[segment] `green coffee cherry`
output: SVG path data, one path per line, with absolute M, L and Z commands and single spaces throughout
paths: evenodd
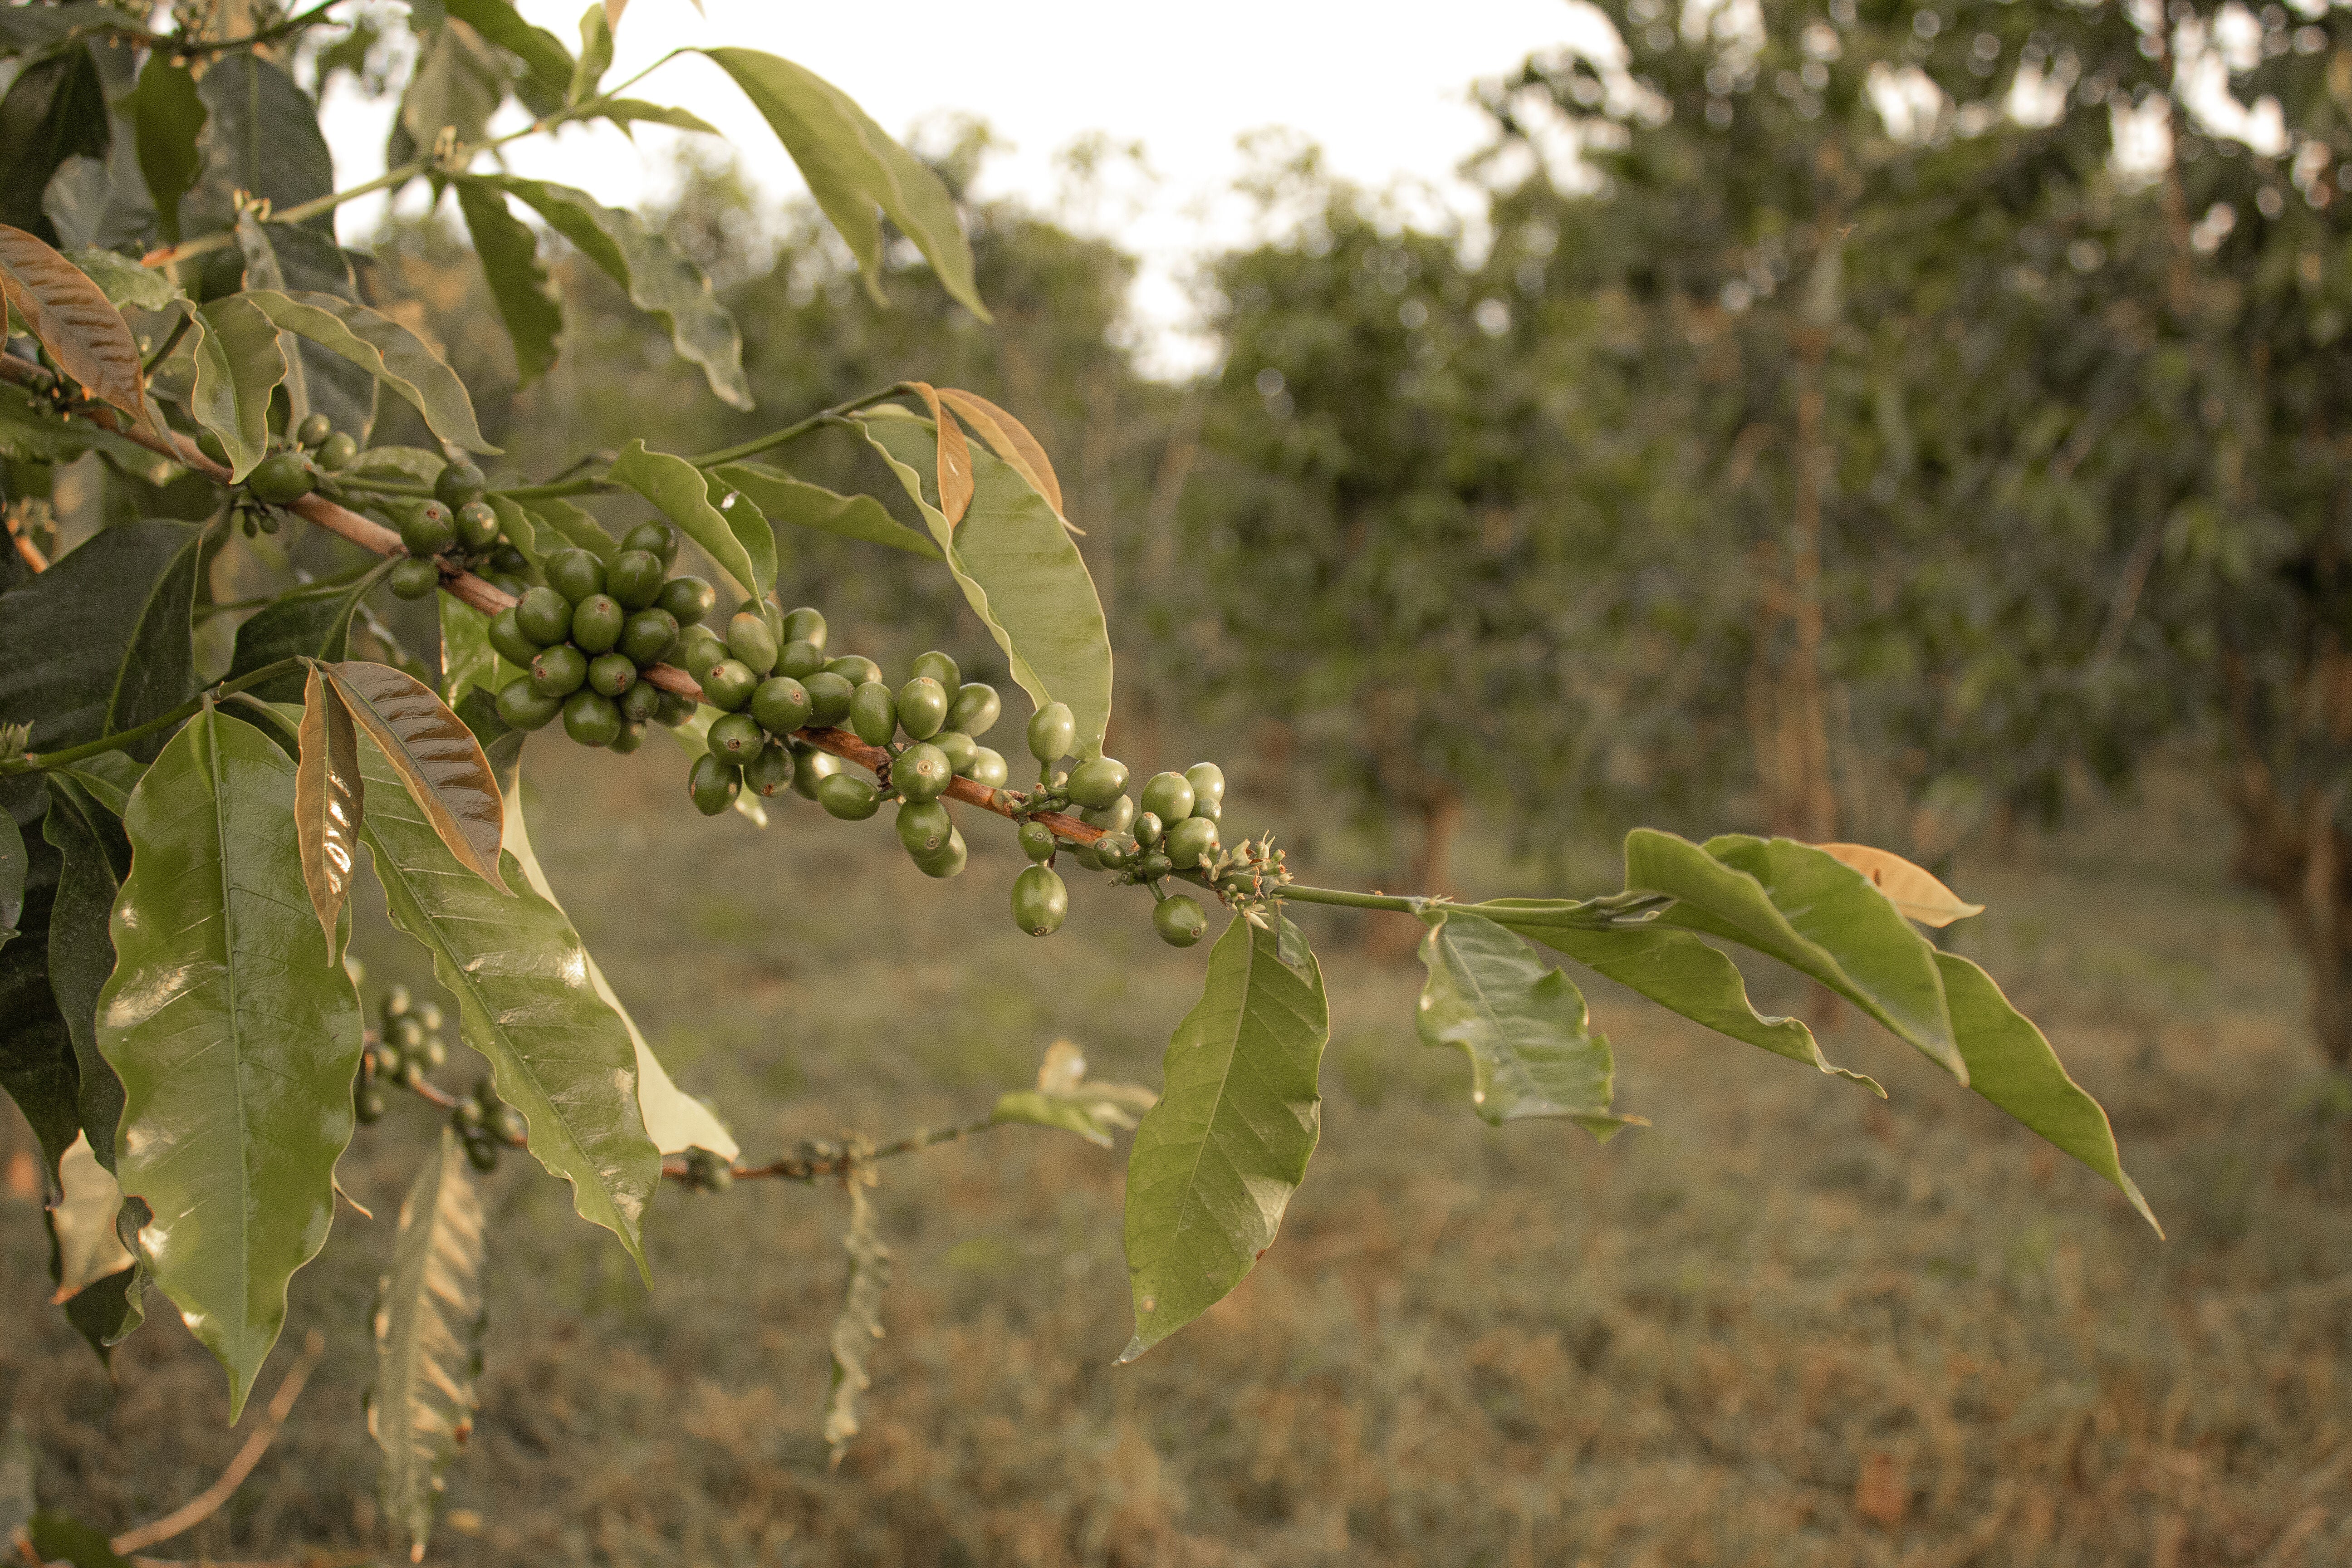
M 1031 865 L 1018 875 L 1013 887 L 1011 901 L 1014 921 L 1022 931 L 1040 938 L 1055 933 L 1065 921 L 1068 910 L 1068 894 L 1065 883 L 1054 871 L 1045 865 Z
M 726 637 L 731 657 L 747 667 L 757 676 L 765 677 L 774 668 L 779 647 L 772 632 L 761 614 L 737 613 L 729 623 Z
M 781 736 L 788 735 L 807 724 L 814 708 L 808 692 L 799 680 L 778 675 L 763 681 L 755 689 L 750 710 L 761 727 L 770 732 Z
M 1192 813 L 1193 816 L 1214 822 L 1222 822 L 1223 804 L 1221 799 L 1212 799 L 1196 795 Z
M 580 650 L 567 644 L 559 644 L 541 650 L 530 667 L 529 677 L 532 689 L 542 696 L 565 698 L 582 687 L 587 679 L 588 660 Z
M 1162 900 L 1155 907 L 1152 919 L 1155 931 L 1163 941 L 1178 948 L 1191 947 L 1200 941 L 1207 927 L 1207 918 L 1200 904 L 1190 896 L 1178 894 Z
M 310 493 L 314 481 L 309 464 L 299 453 L 282 452 L 263 459 L 248 474 L 245 482 L 248 491 L 256 500 L 270 505 L 287 506 Z
M 1201 803 L 1206 801 L 1223 802 L 1227 783 L 1221 768 L 1215 763 L 1202 762 L 1194 764 L 1185 771 L 1186 781 L 1194 788 L 1195 812 L 1199 811 Z
M 654 716 L 654 721 L 675 730 L 689 721 L 696 716 L 698 706 L 692 700 L 674 692 L 665 690 L 660 693 L 660 708 Z
M 518 601 L 530 584 L 519 576 L 493 571 L 483 574 L 484 580 Z
M 960 667 L 955 659 L 943 652 L 933 650 L 919 655 L 913 662 L 910 673 L 913 677 L 927 677 L 938 682 L 945 692 L 951 693 L 958 691 L 961 682 Z
M 820 727 L 836 726 L 849 716 L 855 698 L 855 689 L 845 678 L 829 670 L 821 670 L 804 679 L 803 686 L 812 704 L 811 724 Z
M 1133 797 L 1121 795 L 1104 806 L 1087 808 L 1080 813 L 1082 819 L 1090 825 L 1112 832 L 1124 832 L 1132 826 L 1137 817 L 1137 805 Z
M 328 472 L 339 472 L 349 466 L 357 457 L 359 448 L 356 439 L 346 433 L 335 432 L 328 437 L 319 449 L 315 459 L 318 467 Z
M 534 586 L 520 596 L 516 611 L 519 629 L 534 643 L 541 647 L 564 642 L 569 635 L 572 611 L 571 602 L 551 586 Z
M 436 478 L 434 486 L 435 500 L 452 510 L 480 499 L 487 487 L 487 479 L 481 469 L 467 460 L 446 466 Z
M 927 742 L 939 733 L 944 724 L 949 710 L 948 688 L 935 679 L 919 674 L 900 687 L 897 695 L 897 715 L 898 725 L 915 741 Z
M 926 875 L 934 879 L 944 879 L 961 874 L 968 863 L 968 848 L 960 830 L 951 829 L 946 847 L 934 856 L 916 858 L 916 865 Z
M 305 449 L 316 450 L 334 433 L 331 419 L 322 413 L 311 413 L 299 422 L 294 434 L 294 441 Z
M 934 800 L 948 789 L 954 776 L 944 753 L 928 742 L 915 742 L 898 754 L 890 764 L 890 778 L 893 787 L 908 801 Z
M 381 1009 L 382 1016 L 388 1021 L 411 1012 L 414 1007 L 413 994 L 405 984 L 395 984 L 387 989 L 382 1000 Z
M 631 724 L 642 725 L 655 719 L 660 713 L 665 694 L 648 681 L 635 680 L 618 700 L 625 726 Z
M 1129 829 L 1141 846 L 1150 847 L 1159 844 L 1164 831 L 1161 820 L 1156 814 L 1145 812 L 1133 817 Z
M 418 600 L 431 595 L 439 586 L 441 571 L 431 557 L 409 557 L 396 562 L 387 575 L 387 583 L 394 595 L 404 600 Z
M 509 664 L 526 668 L 536 656 L 540 646 L 521 632 L 517 608 L 511 606 L 499 612 L 491 618 L 488 635 L 494 650 Z
M 457 539 L 465 548 L 474 551 L 488 550 L 495 544 L 499 535 L 499 523 L 496 511 L 486 502 L 477 500 L 467 503 L 457 510 L 456 519 Z
M 428 1035 L 439 1031 L 444 1024 L 444 1016 L 437 1004 L 428 1001 L 415 1005 L 414 1013 L 422 1029 Z
M 495 1171 L 499 1158 L 499 1147 L 494 1142 L 483 1138 L 465 1140 L 464 1146 L 467 1160 L 478 1172 L 487 1174 Z
M 1173 868 L 1167 855 L 1150 850 L 1138 857 L 1135 865 L 1135 876 L 1147 882 L 1156 881 L 1167 876 Z
M 845 773 L 824 776 L 815 784 L 815 800 L 829 815 L 842 820 L 859 821 L 870 818 L 878 809 L 881 796 L 870 780 Z
M 1117 870 L 1124 869 L 1137 858 L 1139 851 L 1132 837 L 1122 832 L 1107 833 L 1092 846 L 1099 863 L 1105 869 Z
M 583 651 L 593 655 L 605 653 L 617 646 L 627 616 L 618 602 L 609 595 L 599 593 L 577 602 L 572 616 L 570 641 Z
M 681 638 L 677 651 L 680 663 L 698 683 L 706 681 L 711 670 L 728 658 L 725 643 L 704 627 L 688 627 Z
M 1076 740 L 1075 720 L 1067 704 L 1052 702 L 1034 713 L 1027 728 L 1027 741 L 1030 752 L 1040 763 L 1049 764 L 1068 753 Z
M 1107 868 L 1107 864 L 1101 858 L 1094 845 L 1076 845 L 1072 849 L 1073 858 L 1078 865 L 1087 869 L 1099 871 Z
M 624 625 L 617 649 L 642 668 L 661 662 L 677 644 L 678 624 L 668 613 L 656 607 L 638 609 L 629 616 Z
M 1056 851 L 1057 842 L 1053 831 L 1042 823 L 1034 820 L 1023 823 L 1019 827 L 1016 836 L 1020 847 L 1029 860 L 1042 864 L 1050 860 Z
M 706 754 L 696 759 L 690 771 L 688 782 L 689 795 L 697 810 L 706 816 L 716 816 L 727 809 L 738 796 L 742 784 L 740 770 L 723 762 L 715 755 Z
M 745 713 L 730 712 L 713 721 L 708 734 L 708 746 L 710 753 L 740 767 L 759 755 L 767 744 L 766 735 L 754 718 Z
M 592 747 L 608 746 L 620 731 L 622 722 L 617 706 L 613 700 L 595 691 L 583 689 L 572 693 L 564 702 L 562 715 L 565 732 L 574 742 Z
M 780 629 L 780 642 L 807 641 L 822 651 L 827 641 L 827 626 L 824 616 L 814 607 L 802 606 L 793 610 L 783 616 Z
M 487 1133 L 488 1115 L 478 1102 L 469 1098 L 459 1101 L 452 1110 L 450 1120 L 452 1127 L 463 1136 L 481 1136 Z
M 509 1104 L 499 1103 L 486 1108 L 489 1120 L 489 1129 L 498 1139 L 509 1143 L 521 1143 L 527 1136 L 527 1122 L 520 1110 Z
M 545 573 L 549 584 L 569 602 L 575 605 L 604 591 L 605 578 L 604 564 L 594 554 L 583 549 L 573 547 L 560 551 L 550 556 L 545 563 Z
M 740 662 L 729 658 L 711 667 L 700 682 L 707 701 L 730 712 L 740 710 L 748 704 L 758 683 L 758 678 Z
M 1141 809 L 1145 813 L 1156 816 L 1163 824 L 1171 825 L 1191 816 L 1195 798 L 1192 787 L 1181 773 L 1164 772 L 1153 775 L 1146 784 L 1141 793 Z
M 934 799 L 910 802 L 899 808 L 896 819 L 898 837 L 908 852 L 919 859 L 942 852 L 955 828 L 946 807 Z
M 457 542 L 457 528 L 450 510 L 436 502 L 426 501 L 407 508 L 399 514 L 398 530 L 404 546 L 410 555 L 417 557 L 430 556 L 451 549 Z
M 605 652 L 590 661 L 587 679 L 589 688 L 604 696 L 617 699 L 627 693 L 636 684 L 638 673 L 636 666 L 625 654 Z
M 771 797 L 792 785 L 795 765 L 789 747 L 770 742 L 743 766 L 744 786 L 761 797 Z M 730 714 L 725 722 L 743 716 Z
M 948 726 L 979 739 L 990 730 L 1001 715 L 1001 699 L 993 687 L 983 683 L 965 683 L 957 689 L 949 714 Z
M 803 680 L 824 668 L 825 658 L 819 644 L 803 639 L 786 641 L 779 650 L 775 668 L 776 673 Z
M 605 591 L 630 611 L 641 611 L 655 605 L 665 585 L 665 564 L 656 553 L 641 550 L 625 550 L 613 556 L 605 570 Z
M 882 679 L 882 670 L 877 662 L 863 656 L 845 655 L 829 660 L 824 668 L 851 681 L 854 686 Z
M 1167 829 L 1162 848 L 1177 868 L 1192 868 L 1214 853 L 1219 846 L 1218 824 L 1204 817 L 1192 816 L 1175 823 Z
M 985 787 L 994 789 L 1005 786 L 1009 779 L 1009 765 L 1001 753 L 985 747 L 977 747 L 971 763 L 963 772 L 962 775 Z
M 361 1124 L 373 1124 L 380 1121 L 386 1111 L 386 1102 L 382 1091 L 373 1087 L 359 1089 L 354 1094 L 354 1115 Z
M 1083 807 L 1098 809 L 1111 806 L 1114 801 L 1121 798 L 1129 774 L 1126 764 L 1115 759 L 1104 757 L 1082 763 L 1071 772 L 1067 791 L 1069 798 Z
M 620 754 L 630 754 L 641 748 L 647 726 L 644 721 L 633 721 L 628 718 L 625 709 L 619 731 L 607 749 Z
M 940 749 L 948 759 L 950 769 L 958 775 L 965 774 L 976 758 L 980 749 L 969 735 L 952 730 L 941 730 L 929 738 L 929 742 Z
M 429 1069 L 436 1069 L 446 1065 L 448 1058 L 448 1048 L 446 1041 L 436 1034 L 428 1034 L 419 1042 L 418 1056 L 424 1066 Z
M 678 548 L 677 533 L 666 523 L 657 520 L 648 520 L 633 526 L 622 539 L 622 551 L 626 552 L 641 552 L 654 555 L 666 571 L 675 560 Z
M 898 724 L 896 700 L 889 689 L 879 681 L 870 679 L 856 687 L 848 714 L 851 730 L 866 744 L 878 747 L 887 745 L 895 736 Z
M 498 694 L 497 710 L 501 721 L 515 730 L 530 731 L 543 728 L 560 714 L 563 697 L 543 694 L 535 689 L 530 678 L 526 676 L 509 682 Z
M 812 801 L 818 800 L 820 785 L 827 779 L 836 776 L 847 776 L 846 766 L 840 758 L 802 742 L 795 741 L 789 743 L 795 759 L 794 792 Z
M 421 1045 L 426 1033 L 423 1019 L 413 1013 L 405 1013 L 388 1023 L 383 1033 L 386 1042 L 404 1050 Z
M 710 584 L 700 578 L 689 575 L 673 578 L 665 584 L 656 603 L 657 606 L 667 611 L 683 626 L 694 626 L 703 621 L 716 606 L 716 592 Z

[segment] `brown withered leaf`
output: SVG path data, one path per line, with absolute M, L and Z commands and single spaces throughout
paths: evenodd
M 975 483 L 968 444 L 959 423 L 942 401 L 940 395 L 928 383 L 913 382 L 905 384 L 921 396 L 937 425 L 937 479 L 941 511 L 951 527 L 961 523 L 975 495 Z
M 121 314 L 92 279 L 37 237 L 20 229 L 0 224 L 0 290 L 63 371 L 96 396 L 123 411 L 142 426 L 148 424 L 142 363 L 137 342 Z
M 952 387 L 938 389 L 939 400 L 956 413 L 996 454 L 1017 470 L 1050 503 L 1056 513 L 1066 518 L 1061 488 L 1045 447 L 1021 422 L 999 406 L 975 394 Z
M 310 668 L 306 680 L 304 711 L 299 727 L 295 809 L 300 860 L 305 882 L 331 953 L 337 945 L 340 919 L 354 872 L 364 801 L 356 731 L 350 710 L 317 666 Z
M 502 796 L 483 752 L 470 731 L 430 689 L 402 671 L 379 664 L 351 661 L 321 667 L 352 715 L 383 753 L 442 841 L 457 859 L 503 893 L 512 893 L 499 872 L 504 814 Z
M 1891 852 L 1859 844 L 1827 843 L 1811 846 L 1867 877 L 1894 904 L 1903 915 L 1924 925 L 1939 928 L 1982 912 L 1985 906 L 1966 902 L 1924 868 Z

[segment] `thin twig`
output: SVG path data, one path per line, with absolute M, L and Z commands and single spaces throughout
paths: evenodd
M 110 1543 L 115 1552 L 124 1555 L 181 1533 L 206 1519 L 226 1503 L 257 1465 L 285 1422 L 308 1379 L 324 1353 L 325 1337 L 316 1330 L 310 1332 L 301 1356 L 290 1369 L 265 1411 L 264 1416 L 214 1485 L 163 1518 L 115 1537 Z

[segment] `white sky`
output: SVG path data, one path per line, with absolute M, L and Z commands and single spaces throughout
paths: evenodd
M 1236 142 L 1253 130 L 1287 126 L 1321 143 L 1336 174 L 1374 190 L 1404 184 L 1421 213 L 1478 206 L 1454 167 L 1486 142 L 1486 120 L 1471 105 L 1470 85 L 1582 32 L 1570 0 L 1197 0 L 1169 9 L 1086 0 L 1016 0 L 993 6 L 906 0 L 883 7 L 786 0 L 706 0 L 707 18 L 687 0 L 632 0 L 618 33 L 614 83 L 677 46 L 738 44 L 785 56 L 846 89 L 887 131 L 904 137 L 938 115 L 965 112 L 983 118 L 1010 146 L 989 161 L 979 194 L 1018 195 L 1054 207 L 1066 184 L 1055 154 L 1089 132 L 1139 143 L 1153 180 L 1121 180 L 1076 220 L 1144 258 L 1135 312 L 1147 365 L 1164 374 L 1197 368 L 1206 346 L 1191 334 L 1190 263 L 1249 237 L 1249 207 L 1229 193 L 1246 163 Z M 605 126 L 520 142 L 508 151 L 518 172 L 583 186 L 614 205 L 634 206 L 658 194 L 679 133 L 642 126 L 634 143 Z M 631 94 L 689 108 L 725 133 L 761 187 L 793 195 L 804 189 L 772 132 L 717 68 L 691 57 L 665 66 Z M 389 109 L 339 95 L 328 116 L 341 184 L 380 170 Z M 522 14 L 573 47 L 583 0 L 519 0 Z M 354 202 L 341 221 L 347 242 L 372 227 L 382 207 Z

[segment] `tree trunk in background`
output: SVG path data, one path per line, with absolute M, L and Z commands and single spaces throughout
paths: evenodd
M 1461 796 L 1451 785 L 1439 784 L 1423 793 L 1417 802 L 1421 838 L 1412 860 L 1409 884 L 1384 891 L 1424 895 L 1451 894 L 1450 868 L 1454 845 L 1464 811 Z M 1426 929 L 1416 918 L 1402 914 L 1374 913 L 1366 921 L 1364 945 L 1369 954 L 1381 959 L 1401 960 L 1412 954 Z

